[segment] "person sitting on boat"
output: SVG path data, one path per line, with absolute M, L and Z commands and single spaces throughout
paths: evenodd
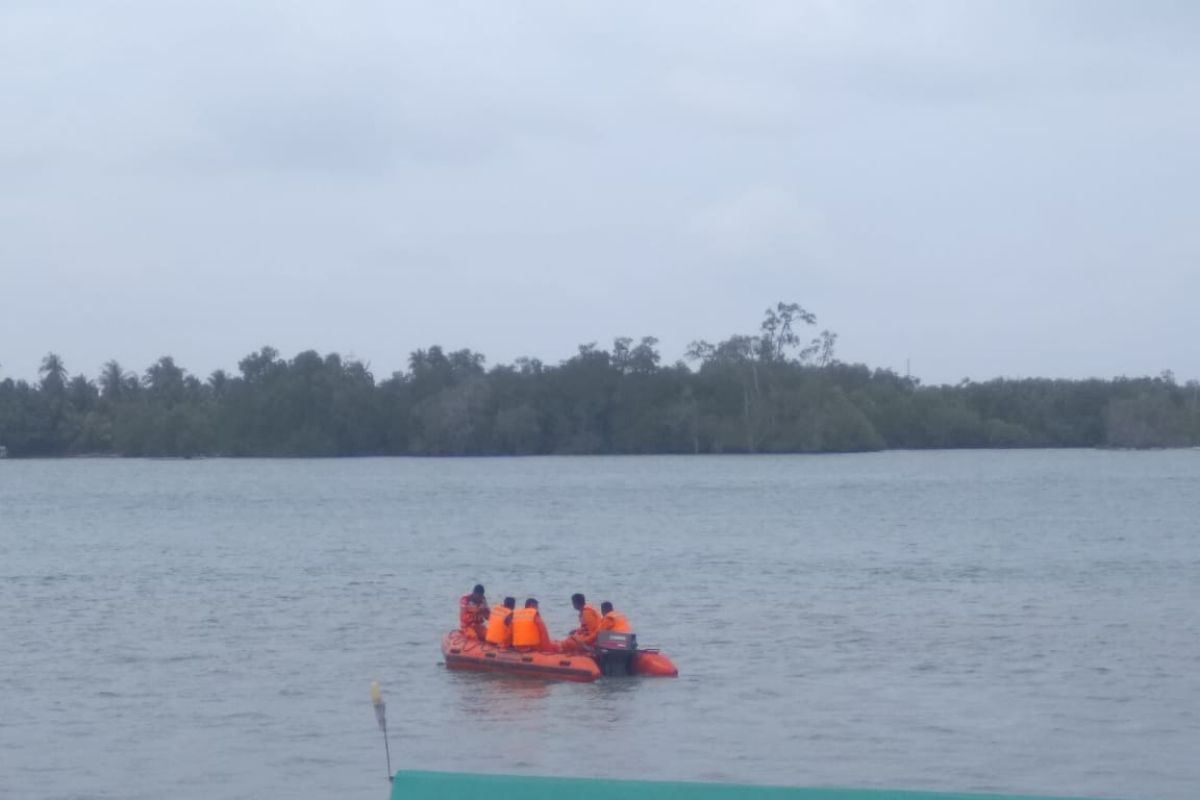
M 528 597 L 523 608 L 512 613 L 512 644 L 514 649 L 528 651 L 557 652 L 559 648 L 550 637 L 544 621 L 541 617 L 538 608 L 538 600 Z
M 512 597 L 506 597 L 502 604 L 494 606 L 490 611 L 486 631 L 486 642 L 503 647 L 508 647 L 512 645 L 512 623 L 516 600 Z
M 459 618 L 461 632 L 468 638 L 483 640 L 486 635 L 485 621 L 489 613 L 486 601 L 484 586 L 477 583 L 470 594 L 462 596 L 459 601 Z
M 581 593 L 577 593 L 571 596 L 572 605 L 579 613 L 579 627 L 573 630 L 563 642 L 563 652 L 589 652 L 594 644 L 600 628 L 601 616 L 594 607 L 587 603 L 585 596 Z
M 627 633 L 633 631 L 626 618 L 622 613 L 615 610 L 612 603 L 608 601 L 601 602 L 601 611 L 602 617 L 600 623 L 599 630 Z

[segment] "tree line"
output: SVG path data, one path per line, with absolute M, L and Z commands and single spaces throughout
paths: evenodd
M 411 353 L 406 370 L 378 381 L 363 362 L 307 350 L 288 360 L 268 346 L 241 359 L 236 375 L 219 369 L 203 380 L 164 356 L 139 375 L 110 360 L 96 379 L 69 374 L 61 358 L 51 352 L 42 361 L 38 382 L 0 380 L 0 444 L 13 457 L 100 454 L 128 456 L 291 456 L 845 452 L 905 448 L 1044 447 L 1156 447 L 1200 445 L 1200 383 L 1177 384 L 1169 372 L 1160 376 L 1106 380 L 1004 379 L 925 387 L 917 379 L 836 359 L 834 333 L 804 334 L 817 318 L 799 305 L 780 303 L 767 311 L 757 333 L 737 335 L 716 343 L 692 342 L 686 360 L 664 365 L 654 337 L 615 339 L 610 348 L 582 344 L 575 355 L 553 366 L 529 357 L 487 368 L 484 355 L 467 349 L 447 352 L 437 345 Z

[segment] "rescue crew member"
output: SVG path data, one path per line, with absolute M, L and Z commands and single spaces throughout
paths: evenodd
M 489 612 L 486 602 L 484 586 L 477 583 L 470 594 L 462 596 L 459 601 L 459 615 L 460 629 L 465 637 L 483 640 L 486 635 L 486 629 L 484 623 L 488 616 Z
M 615 610 L 611 602 L 605 601 L 601 603 L 601 612 L 602 616 L 599 629 L 602 631 L 606 630 L 626 633 L 633 631 L 625 616 L 619 612 Z
M 523 608 L 512 613 L 512 644 L 515 649 L 527 651 L 557 652 L 558 648 L 550 637 L 544 622 L 538 610 L 538 600 L 528 597 Z
M 563 652 L 588 652 L 594 644 L 600 628 L 601 617 L 594 607 L 587 603 L 584 595 L 579 592 L 571 596 L 572 605 L 579 613 L 579 627 L 572 631 L 563 643 Z
M 515 607 L 515 598 L 506 596 L 502 604 L 494 606 L 490 611 L 486 631 L 486 642 L 503 647 L 508 647 L 512 645 L 512 628 L 513 614 Z

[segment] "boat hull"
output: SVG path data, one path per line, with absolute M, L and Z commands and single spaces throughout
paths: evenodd
M 678 677 L 678 669 L 666 655 L 657 651 L 637 651 L 633 661 L 633 671 L 635 675 L 655 677 Z
M 464 636 L 461 632 L 456 630 L 446 634 L 442 642 L 442 650 L 447 669 L 491 672 L 533 678 L 579 682 L 592 682 L 600 676 L 600 669 L 590 656 L 553 653 L 524 652 L 499 647 Z

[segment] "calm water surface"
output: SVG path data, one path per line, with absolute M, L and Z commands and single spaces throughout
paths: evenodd
M 384 798 L 387 792 L 383 748 L 367 697 L 369 680 L 380 679 L 388 699 L 394 766 L 455 770 L 1020 792 L 1172 800 L 1200 798 L 1200 452 L 1023 451 L 783 457 L 256 461 L 0 461 L 0 798 Z M 664 646 L 681 668 L 680 679 L 551 684 L 447 673 L 439 664 L 439 636 L 455 622 L 455 600 L 478 579 L 493 597 L 536 595 L 555 634 L 572 627 L 571 592 L 612 600 L 630 616 L 643 642 Z

